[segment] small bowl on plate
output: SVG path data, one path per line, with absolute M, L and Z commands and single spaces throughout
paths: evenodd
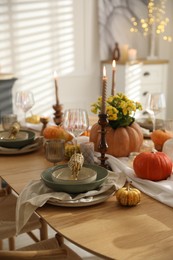
M 62 184 L 66 184 L 71 185 L 80 184 L 89 183 L 95 181 L 97 177 L 97 172 L 90 168 L 82 167 L 82 168 L 79 172 L 77 180 L 74 179 L 72 175 L 71 169 L 67 166 L 68 167 L 58 169 L 53 172 L 52 175 L 52 179 L 55 183 Z
M 35 133 L 31 131 L 23 130 L 21 130 L 17 135 L 16 139 L 8 139 L 9 133 L 8 131 L 0 131 L 0 145 L 1 147 L 10 148 L 17 148 L 19 149 L 27 145 L 32 143 L 34 141 L 35 137 Z

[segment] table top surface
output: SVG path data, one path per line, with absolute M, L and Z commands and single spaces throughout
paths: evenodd
M 147 259 L 172 259 L 173 253 L 173 209 L 151 198 L 142 193 L 141 203 L 134 207 L 123 207 L 118 204 L 114 195 L 102 203 L 86 207 L 72 208 L 55 206 L 47 204 L 37 210 L 37 212 L 53 229 L 57 231 L 70 241 L 90 252 L 108 259 Z M 3 179 L 8 182 L 11 187 L 19 194 L 29 181 L 39 179 L 42 172 L 47 168 L 53 165 L 45 159 L 44 150 L 41 148 L 40 150 L 27 154 L 9 156 L 5 155 L 0 155 L 0 174 Z

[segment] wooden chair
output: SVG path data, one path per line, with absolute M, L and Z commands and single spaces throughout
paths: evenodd
M 15 240 L 14 238 L 16 234 L 15 214 L 17 198 L 11 191 L 10 187 L 8 185 L 4 188 L 0 188 L 0 204 L 1 208 L 0 213 L 0 250 L 2 250 L 3 246 L 3 239 L 8 239 L 9 241 L 9 249 L 14 251 L 15 247 Z M 39 217 L 35 214 L 33 214 L 28 222 L 21 231 L 20 234 L 25 233 L 26 233 L 36 242 L 43 240 L 48 238 L 47 228 L 47 224 Z M 38 239 L 32 231 L 38 229 L 39 229 L 39 232 L 40 236 Z
M 83 259 L 72 250 L 63 243 L 61 245 L 61 239 L 59 239 L 59 235 L 57 234 L 56 233 L 55 238 L 51 238 L 47 240 L 42 241 L 26 247 L 19 249 L 15 251 L 3 251 L 5 250 L 0 251 L 0 259 L 7 260 L 32 260 L 30 259 L 39 260 L 55 260 L 53 259 L 60 260 L 66 260 L 64 259 L 71 260 L 81 260 Z

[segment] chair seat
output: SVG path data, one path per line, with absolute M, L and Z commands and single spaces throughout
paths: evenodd
M 0 259 L 7 260 L 16 260 L 23 259 L 28 260 L 26 259 L 42 260 L 44 259 L 51 260 L 55 259 L 60 260 L 65 260 L 63 259 L 72 260 L 82 260 L 82 258 L 67 246 L 64 244 L 61 245 L 58 241 L 58 235 L 55 236 L 57 237 L 45 240 L 19 249 L 15 251 L 0 251 Z
M 15 195 L 11 193 L 12 194 L 10 194 L 6 196 L 0 197 L 0 203 L 1 207 L 0 216 L 0 239 L 4 239 L 10 237 L 12 237 L 16 235 L 16 230 L 15 215 L 16 205 L 17 199 Z M 38 216 L 35 214 L 33 214 L 30 219 L 21 231 L 20 233 L 26 233 L 32 230 L 34 230 L 40 228 L 42 226 Z

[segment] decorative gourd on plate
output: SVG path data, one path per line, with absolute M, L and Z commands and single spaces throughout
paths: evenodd
M 136 206 L 141 200 L 141 193 L 138 189 L 130 187 L 130 182 L 129 184 L 128 182 L 127 187 L 120 188 L 116 193 L 116 196 L 117 200 L 121 205 L 126 206 Z
M 162 152 L 155 151 L 151 152 L 143 152 L 137 155 L 134 160 L 133 162 L 133 166 L 135 173 L 139 178 L 146 179 L 153 181 L 158 181 L 166 179 L 171 175 L 172 171 L 172 162 L 170 158 L 164 153 Z
M 110 96 L 106 101 L 106 112 L 108 116 L 108 124 L 106 128 L 106 140 L 108 147 L 106 153 L 112 155 L 116 157 L 124 157 L 128 156 L 132 152 L 137 152 L 139 151 L 143 141 L 143 134 L 141 129 L 139 125 L 135 121 L 134 115 L 137 110 L 141 110 L 143 108 L 139 102 L 135 102 L 129 99 L 122 93 L 118 93 L 118 94 L 114 96 Z M 100 125 L 97 123 L 92 126 L 90 133 L 90 141 L 94 143 L 95 147 L 95 151 L 99 151 L 100 137 L 101 137 L 100 132 Z M 101 110 L 101 106 L 102 98 L 100 97 L 96 103 L 92 104 L 92 113 L 98 113 L 99 110 Z

